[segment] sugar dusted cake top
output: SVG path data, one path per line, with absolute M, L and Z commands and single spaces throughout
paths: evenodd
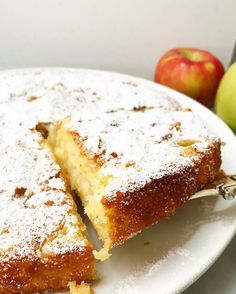
M 197 140 L 196 148 L 200 150 L 207 150 L 209 143 L 216 138 L 208 136 L 207 131 L 199 120 L 190 111 L 185 109 L 163 92 L 140 81 L 122 76 L 96 72 L 69 70 L 26 70 L 24 71 L 6 72 L 0 74 L 0 168 L 1 172 L 0 183 L 1 202 L 0 207 L 0 226 L 1 230 L 0 246 L 1 252 L 6 252 L 7 248 L 12 248 L 9 253 L 0 256 L 0 260 L 8 258 L 13 254 L 21 256 L 39 255 L 43 252 L 66 250 L 72 250 L 71 246 L 80 246 L 83 251 L 83 242 L 70 243 L 70 237 L 78 231 L 76 218 L 68 213 L 73 206 L 73 201 L 67 197 L 64 181 L 59 177 L 60 170 L 48 151 L 40 145 L 42 137 L 35 129 L 39 122 L 52 122 L 70 117 L 67 126 L 69 130 L 80 135 L 84 145 L 89 154 L 98 158 L 102 167 L 101 172 L 112 177 L 107 189 L 107 194 L 112 197 L 116 191 L 125 191 L 139 188 L 152 179 L 177 170 L 183 165 L 192 165 L 195 157 L 180 156 L 180 147 L 177 140 L 185 138 Z M 48 237 L 62 227 L 68 227 L 70 232 L 61 243 L 56 239 L 47 243 Z
M 66 121 L 65 125 L 67 129 L 78 135 L 76 141 L 82 143 L 82 149 L 86 150 L 87 156 L 96 161 L 101 167 L 100 172 L 104 175 L 110 178 L 105 194 L 112 197 L 118 192 L 134 191 L 141 188 L 147 183 L 154 179 L 157 179 L 169 174 L 179 173 L 186 167 L 193 166 L 198 157 L 198 153 L 202 153 L 207 152 L 212 145 L 213 137 L 209 137 L 206 129 L 198 118 L 188 109 L 183 108 L 170 99 L 165 98 L 165 107 L 133 107 L 133 109 L 122 109 L 95 114 L 93 118 L 87 118 L 79 119 L 75 116 L 70 120 Z M 191 145 L 195 153 L 190 156 L 183 155 L 183 151 L 186 150 L 187 145 Z

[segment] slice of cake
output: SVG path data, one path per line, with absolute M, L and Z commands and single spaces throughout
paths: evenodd
M 190 196 L 213 180 L 217 173 L 221 164 L 220 149 L 220 141 L 216 138 L 209 136 L 206 130 L 198 118 L 188 109 L 182 109 L 180 105 L 173 106 L 172 100 L 169 100 L 169 108 L 167 104 L 164 108 L 144 106 L 130 110 L 119 110 L 95 113 L 94 117 L 82 118 L 74 116 L 56 124 L 50 131 L 50 135 L 48 141 L 62 170 L 69 176 L 71 187 L 77 191 L 81 199 L 87 214 L 106 248 L 110 248 L 123 242 L 143 229 L 172 214 L 188 200 Z M 98 255 L 98 258 L 105 258 Z

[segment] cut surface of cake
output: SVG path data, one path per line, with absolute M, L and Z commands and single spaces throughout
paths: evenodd
M 87 241 L 85 228 L 77 212 L 74 200 L 70 193 L 70 189 L 77 191 L 87 213 L 105 247 L 110 248 L 123 242 L 143 229 L 170 215 L 187 201 L 191 195 L 213 180 L 220 167 L 220 140 L 210 136 L 200 121 L 190 110 L 183 107 L 155 85 L 138 79 L 94 71 L 62 69 L 36 69 L 0 73 L 0 168 L 1 172 L 0 183 L 1 202 L 0 207 L 0 293 L 28 293 L 47 290 L 67 289 L 69 281 L 82 282 L 91 282 L 93 269 L 92 245 Z

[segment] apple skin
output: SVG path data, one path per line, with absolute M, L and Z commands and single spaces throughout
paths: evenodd
M 174 89 L 187 95 L 193 98 L 209 108 L 212 108 L 214 104 L 214 99 L 218 85 L 224 73 L 224 68 L 221 62 L 213 55 L 209 52 L 204 50 L 191 48 L 174 48 L 165 53 L 158 62 L 155 72 L 154 81 Z
M 236 134 L 236 63 L 235 61 L 226 72 L 221 81 L 218 88 L 216 96 L 215 104 L 215 108 L 216 114 L 224 120 L 232 129 Z

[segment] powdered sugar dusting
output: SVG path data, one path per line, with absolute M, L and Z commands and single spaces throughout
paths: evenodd
M 188 260 L 192 258 L 190 251 L 188 249 L 180 247 L 177 247 L 170 250 L 164 255 L 162 259 L 158 260 L 148 261 L 143 265 L 141 267 L 133 268 L 130 272 L 126 277 L 118 281 L 118 282 L 115 287 L 115 294 L 136 294 L 140 293 L 140 283 L 138 283 L 139 277 L 142 277 L 143 281 L 150 281 L 150 278 L 158 274 L 158 272 L 161 268 L 163 266 L 171 259 L 175 257 L 179 258 L 181 266 L 182 264 L 183 266 L 184 260 Z
M 193 166 L 197 157 L 207 151 L 212 147 L 212 142 L 216 139 L 209 136 L 206 129 L 198 118 L 190 111 L 184 109 L 170 98 L 165 97 L 165 107 L 157 106 L 128 109 L 115 110 L 111 112 L 105 112 L 95 113 L 93 118 L 84 118 L 78 120 L 78 116 L 73 116 L 69 122 L 66 122 L 66 127 L 74 133 L 79 134 L 78 138 L 88 152 L 88 156 L 99 158 L 102 165 L 100 172 L 104 175 L 110 177 L 109 183 L 105 192 L 107 196 L 114 197 L 116 191 L 122 192 L 131 191 L 141 188 L 153 179 L 157 179 L 166 175 L 179 173 L 187 167 Z M 178 144 L 181 139 L 188 139 L 196 141 L 192 146 L 197 151 L 195 156 L 181 156 L 181 152 L 187 147 Z

